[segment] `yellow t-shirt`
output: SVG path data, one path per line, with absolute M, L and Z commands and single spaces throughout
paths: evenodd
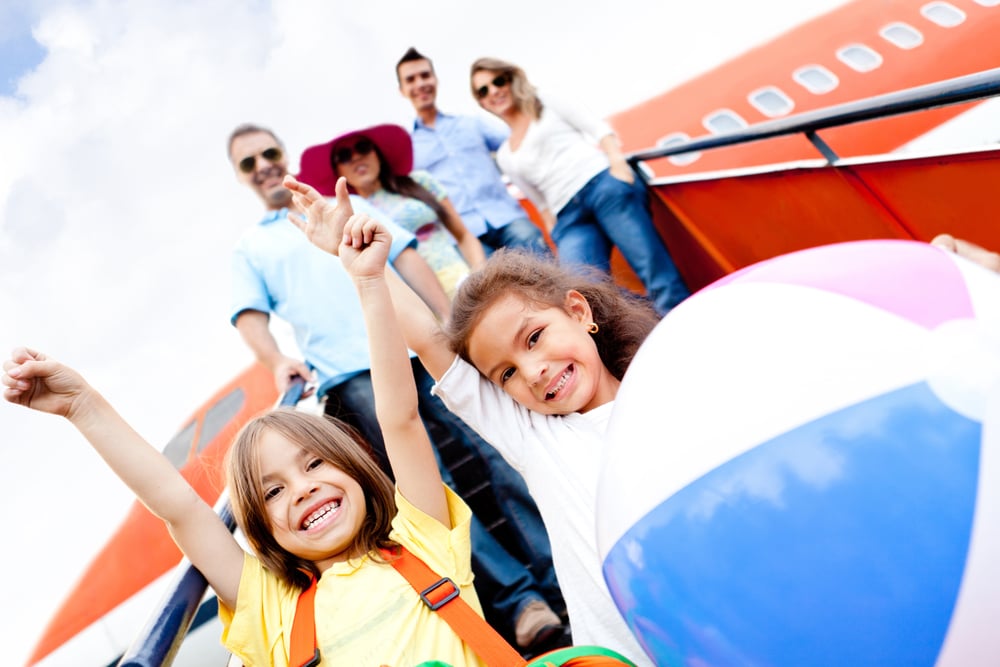
M 439 615 L 425 606 L 410 583 L 389 564 L 376 562 L 367 557 L 333 565 L 319 579 L 315 600 L 316 630 L 323 666 L 378 667 L 411 667 L 425 661 L 436 660 L 458 667 L 484 665 Z M 224 625 L 223 644 L 249 667 L 287 666 L 291 629 L 299 592 L 263 568 L 254 555 L 245 555 L 235 613 L 220 603 L 219 615 Z M 416 509 L 396 490 L 397 516 L 393 519 L 391 537 L 441 575 L 451 578 L 460 588 L 463 599 L 482 615 L 471 572 L 470 510 L 462 500 L 446 487 L 452 530 Z

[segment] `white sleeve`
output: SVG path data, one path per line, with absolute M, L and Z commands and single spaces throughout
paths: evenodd
M 514 469 L 523 475 L 526 440 L 525 435 L 533 429 L 531 413 L 479 373 L 477 369 L 456 355 L 453 363 L 432 389 L 432 394 L 439 396 L 449 410 L 458 416 L 501 454 Z
M 606 136 L 614 134 L 613 128 L 605 121 L 578 105 L 568 105 L 558 98 L 546 96 L 542 100 L 544 107 L 542 114 L 547 110 L 553 111 L 569 125 L 592 140 L 596 143 Z

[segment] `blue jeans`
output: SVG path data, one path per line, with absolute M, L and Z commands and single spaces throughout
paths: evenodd
M 616 246 L 642 282 L 656 309 L 663 315 L 690 294 L 654 225 L 649 211 L 648 196 L 644 183 L 638 177 L 631 185 L 618 179 L 606 170 L 593 177 L 558 213 L 556 223 L 551 235 L 556 246 L 560 263 L 567 265 L 579 264 L 593 266 L 607 273 L 610 269 L 610 257 L 612 246 Z
M 459 439 L 465 448 L 483 459 L 489 471 L 494 492 L 505 519 L 512 525 L 518 540 L 517 546 L 527 563 L 518 559 L 494 537 L 474 515 L 471 522 L 472 564 L 481 601 L 491 618 L 500 619 L 512 626 L 525 606 L 535 600 L 544 600 L 558 611 L 564 608 L 552 564 L 550 543 L 542 520 L 521 476 L 503 460 L 493 447 L 484 441 L 459 418 L 448 410 L 440 399 L 430 393 L 434 381 L 415 357 L 411 362 L 417 387 L 419 411 L 434 445 L 441 449 L 449 438 Z M 363 372 L 328 390 L 325 411 L 357 428 L 372 448 L 372 453 L 382 468 L 392 476 L 381 432 L 375 417 L 374 396 L 369 372 Z M 451 474 L 438 457 L 440 470 L 445 483 L 453 487 Z
M 502 247 L 519 248 L 544 255 L 551 255 L 551 251 L 540 229 L 528 218 L 518 218 L 499 228 L 494 228 L 488 225 L 487 231 L 479 236 L 488 257 L 495 250 Z

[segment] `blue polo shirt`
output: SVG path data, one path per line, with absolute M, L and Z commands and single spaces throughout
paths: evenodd
M 370 369 L 369 349 L 363 315 L 353 282 L 338 258 L 315 247 L 288 217 L 288 209 L 270 212 L 257 224 L 245 232 L 236 245 L 232 259 L 232 298 L 231 323 L 235 324 L 238 314 L 248 309 L 275 314 L 292 326 L 296 341 L 306 360 L 316 371 L 319 384 L 318 396 L 354 375 Z M 365 213 L 388 224 L 393 237 L 389 258 L 393 262 L 404 249 L 417 245 L 413 235 L 396 225 L 361 198 L 351 195 L 354 211 Z
M 419 118 L 415 120 L 411 133 L 414 150 L 414 169 L 429 171 L 445 188 L 449 197 L 468 229 L 477 236 L 485 234 L 489 228 L 500 228 L 514 220 L 527 218 L 524 208 L 508 192 L 492 155 L 509 135 L 509 129 L 499 121 L 477 116 L 458 116 L 439 112 L 433 128 L 426 126 Z

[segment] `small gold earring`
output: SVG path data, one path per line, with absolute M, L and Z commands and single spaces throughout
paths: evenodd
M 599 327 L 596 323 L 592 322 L 587 326 L 587 331 L 591 334 L 595 334 L 599 332 Z

